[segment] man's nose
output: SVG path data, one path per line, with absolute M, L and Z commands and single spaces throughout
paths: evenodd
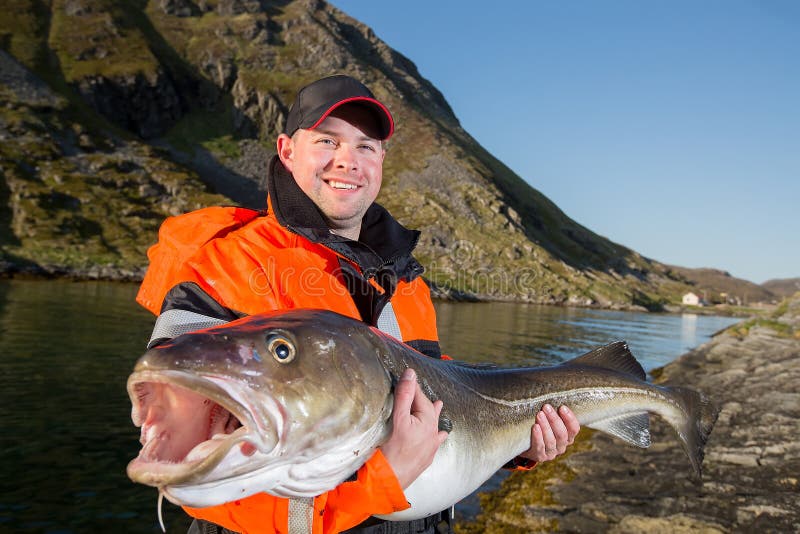
M 358 159 L 356 149 L 346 144 L 340 144 L 335 151 L 334 162 L 336 167 L 348 171 L 358 169 Z

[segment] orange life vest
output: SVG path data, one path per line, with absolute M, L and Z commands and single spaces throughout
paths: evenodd
M 332 249 L 303 237 L 281 225 L 272 210 L 265 215 L 253 210 L 217 207 L 204 209 L 165 220 L 159 232 L 159 242 L 148 250 L 150 264 L 136 301 L 158 316 L 165 297 L 178 284 L 194 283 L 218 303 L 241 314 L 254 314 L 274 310 L 296 308 L 317 308 L 332 310 L 358 319 L 362 318 L 346 284 L 341 268 L 342 262 L 359 269 L 350 259 Z M 408 507 L 401 488 L 389 464 L 378 450 L 358 471 L 356 480 L 345 482 L 332 490 L 315 498 L 313 505 L 313 534 L 328 534 L 352 528 L 373 514 L 388 514 Z M 226 504 L 205 508 L 183 507 L 191 516 L 207 520 L 234 531 L 252 534 L 288 532 L 288 500 L 262 493 Z M 418 276 L 410 280 L 398 279 L 390 300 L 398 323 L 401 341 L 434 343 L 438 346 L 435 313 L 427 284 Z M 379 293 L 385 289 L 372 277 L 368 283 Z

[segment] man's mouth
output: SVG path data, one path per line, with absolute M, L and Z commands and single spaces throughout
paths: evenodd
M 328 180 L 327 182 L 329 186 L 335 189 L 342 190 L 354 190 L 360 187 L 355 184 L 347 183 L 334 180 Z

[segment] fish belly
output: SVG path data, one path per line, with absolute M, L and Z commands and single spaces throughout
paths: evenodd
M 424 518 L 448 509 L 475 491 L 507 462 L 529 447 L 530 443 L 530 426 L 517 428 L 513 434 L 508 432 L 492 442 L 487 440 L 461 439 L 454 431 L 437 452 L 433 462 L 409 487 L 404 490 L 404 494 L 411 507 L 405 510 L 391 514 L 376 516 L 382 519 L 394 521 L 405 521 Z

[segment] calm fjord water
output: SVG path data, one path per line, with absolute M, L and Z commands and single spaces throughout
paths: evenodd
M 0 281 L 0 467 L 0 531 L 65 533 L 90 532 L 158 532 L 155 490 L 130 483 L 125 474 L 125 465 L 139 452 L 138 431 L 132 426 L 125 382 L 150 333 L 154 319 L 134 303 L 136 285 L 97 282 L 31 281 Z M 626 339 L 647 370 L 663 365 L 737 320 L 721 317 L 648 314 L 548 307 L 500 303 L 467 304 L 438 303 L 439 331 L 444 351 L 457 359 L 513 365 L 558 363 L 613 340 Z M 166 502 L 164 506 L 168 532 L 185 532 L 187 521 L 177 508 Z M 461 515 L 474 513 L 474 500 L 463 505 Z

